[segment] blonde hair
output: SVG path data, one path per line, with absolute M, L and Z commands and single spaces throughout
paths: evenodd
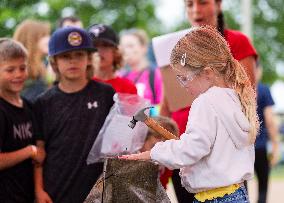
M 29 53 L 28 58 L 28 72 L 29 78 L 33 79 L 37 79 L 41 77 L 44 77 L 46 72 L 46 68 L 43 62 L 42 63 L 42 58 L 43 54 L 39 51 L 38 44 L 39 40 L 43 37 L 50 34 L 50 25 L 48 22 L 44 22 L 32 20 L 25 20 L 20 24 L 18 25 L 14 34 L 13 39 L 18 41 L 20 42 L 25 46 Z
M 229 46 L 223 37 L 219 34 L 217 30 L 211 27 L 206 26 L 204 27 L 196 27 L 191 29 L 191 31 L 178 41 L 171 54 L 171 66 L 173 67 L 179 64 L 189 68 L 193 71 L 201 70 L 206 67 L 210 67 L 221 75 L 231 88 L 232 88 L 237 92 L 242 108 L 242 110 L 249 121 L 251 126 L 249 134 L 251 143 L 254 143 L 259 127 L 259 123 L 256 111 L 256 94 L 244 69 L 240 63 L 233 58 Z
M 56 77 L 56 81 L 60 81 L 60 73 L 59 73 L 56 61 L 56 56 L 51 56 L 47 59 L 49 59 L 50 64 L 52 68 L 55 73 Z M 90 80 L 93 78 L 94 74 L 94 66 L 92 62 L 90 65 L 87 65 L 86 76 L 87 79 Z M 91 62 L 93 59 L 93 53 L 91 52 L 86 52 L 88 53 L 88 57 Z
M 0 62 L 13 60 L 14 59 L 22 58 L 27 59 L 28 55 L 28 53 L 26 49 L 23 45 L 16 41 L 8 38 L 0 38 Z

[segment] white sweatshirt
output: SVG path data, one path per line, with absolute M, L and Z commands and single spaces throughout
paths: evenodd
M 249 137 L 248 133 L 250 125 L 247 119 L 241 109 L 241 104 L 235 91 L 228 88 L 212 87 L 195 99 L 191 107 L 189 118 L 187 125 L 186 132 L 182 134 L 180 140 L 169 140 L 157 143 L 151 150 L 151 159 L 152 159 L 171 169 L 176 169 L 181 168 L 180 174 L 184 187 L 190 192 L 195 193 L 219 187 L 228 186 L 236 183 L 240 183 L 253 177 L 254 169 L 254 146 L 249 143 Z

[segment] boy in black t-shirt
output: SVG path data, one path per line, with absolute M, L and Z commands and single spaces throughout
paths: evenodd
M 33 141 L 33 135 L 32 112 L 27 102 L 20 97 L 20 92 L 22 89 L 27 76 L 27 69 L 26 65 L 27 53 L 26 49 L 19 43 L 7 38 L 0 38 L 0 202 L 7 203 L 30 203 L 34 201 L 33 172 L 32 159 L 36 162 L 41 163 L 44 158 L 43 152 L 38 150 L 36 146 L 32 145 Z
M 114 91 L 110 86 L 97 82 L 91 80 L 93 75 L 92 58 L 92 52 L 96 50 L 93 46 L 87 32 L 83 29 L 71 27 L 57 29 L 52 35 L 49 42 L 49 57 L 51 65 L 57 76 L 58 80 L 57 84 L 38 98 L 35 104 L 35 111 L 37 120 L 39 124 L 36 130 L 36 135 L 38 135 L 37 145 L 42 148 L 45 148 L 47 155 L 44 164 L 36 169 L 35 174 L 35 184 L 36 198 L 39 202 L 70 203 L 80 203 L 84 201 L 92 187 L 102 172 L 102 163 L 86 165 L 86 159 L 91 148 L 102 126 L 109 111 L 113 104 L 113 99 Z

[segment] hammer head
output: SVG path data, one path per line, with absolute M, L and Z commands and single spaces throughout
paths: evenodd
M 135 115 L 134 115 L 132 120 L 129 122 L 128 126 L 133 129 L 138 121 L 140 121 L 144 122 L 148 117 L 145 113 L 146 108 L 147 109 L 153 108 L 155 107 L 148 107 L 144 108 L 135 113 Z

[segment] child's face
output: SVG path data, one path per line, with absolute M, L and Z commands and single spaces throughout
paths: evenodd
M 18 94 L 23 89 L 24 83 L 27 78 L 27 72 L 26 59 L 24 58 L 16 58 L 18 59 L 13 59 L 5 61 L 0 62 L 0 87 L 1 91 L 6 92 L 8 92 L 14 94 Z
M 191 96 L 193 100 L 198 97 L 201 93 L 205 92 L 209 87 L 211 87 L 213 83 L 211 75 L 208 75 L 207 71 L 201 70 L 194 71 L 187 69 L 189 68 L 181 67 L 177 67 L 179 68 L 175 68 L 176 76 L 177 80 L 180 84 L 182 87 L 186 88 L 186 89 Z M 214 73 L 210 73 L 208 74 L 212 74 Z
M 56 56 L 55 57 L 55 62 L 59 73 L 62 78 L 69 80 L 76 80 L 85 79 L 86 77 L 87 65 L 91 64 L 91 61 L 88 55 L 88 52 L 84 50 L 74 50 L 76 51 L 71 51 L 60 54 Z
M 107 43 L 101 42 L 99 42 L 95 44 L 96 48 L 98 49 L 98 53 L 100 58 L 100 70 L 106 71 L 108 70 L 112 72 L 113 71 L 114 55 L 115 47 Z
M 123 54 L 123 56 L 127 64 L 131 65 L 129 66 L 135 65 L 145 58 L 145 56 L 147 52 L 147 47 L 142 44 L 139 40 L 137 36 L 128 34 L 123 36 L 122 36 L 120 40 L 120 48 Z

